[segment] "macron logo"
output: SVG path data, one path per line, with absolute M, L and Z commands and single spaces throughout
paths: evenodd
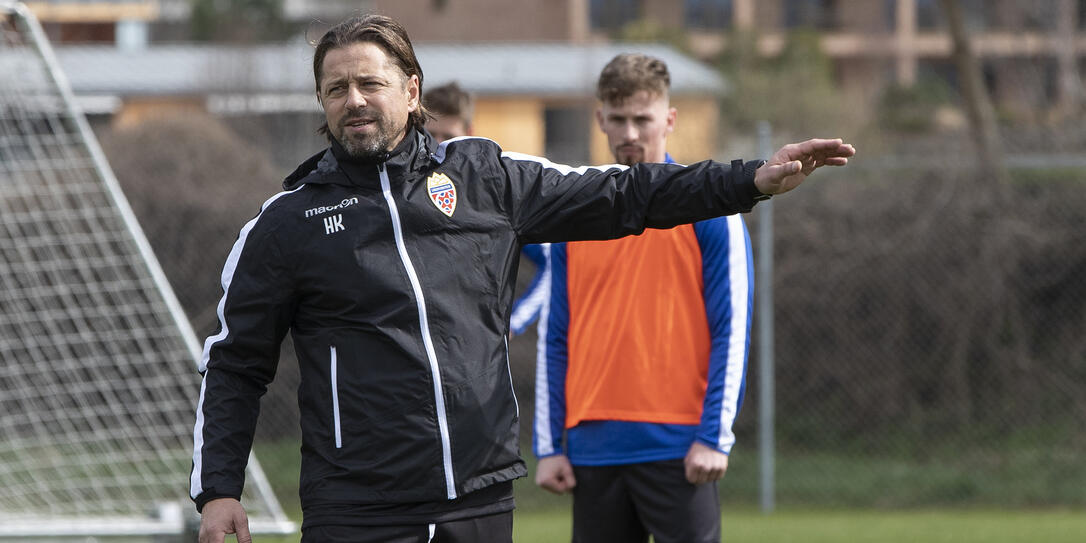
M 322 219 L 325 229 L 325 234 L 328 235 L 345 230 L 343 223 L 343 218 L 342 213 Z
M 304 215 L 307 218 L 344 208 L 359 203 L 358 197 L 344 198 L 340 203 L 313 208 L 305 210 Z

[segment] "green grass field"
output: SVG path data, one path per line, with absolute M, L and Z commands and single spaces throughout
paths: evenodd
M 1081 543 L 1086 541 L 1086 510 L 965 508 L 883 510 L 868 508 L 839 508 L 821 509 L 786 507 L 767 515 L 748 505 L 724 504 L 722 515 L 723 541 L 727 543 L 790 543 L 794 542 L 813 543 L 1034 543 Z M 541 491 L 525 478 L 514 483 L 518 506 L 514 516 L 514 542 L 519 543 L 557 543 L 569 541 L 571 529 L 569 497 L 551 495 Z M 298 541 L 299 535 L 282 537 L 258 536 L 255 541 L 271 543 L 293 543 Z M 294 508 L 289 513 L 300 525 L 300 512 Z
M 1082 505 L 1086 489 L 1076 482 L 1083 480 L 1084 466 L 1078 454 L 1048 450 L 1042 453 L 1032 447 L 1006 447 L 1004 460 L 988 467 L 974 454 L 960 454 L 957 462 L 945 457 L 939 462 L 909 462 L 884 458 L 862 460 L 855 457 L 827 455 L 782 456 L 778 468 L 778 494 L 798 502 L 820 504 L 818 508 L 787 503 L 768 516 L 749 505 L 757 501 L 757 471 L 753 461 L 734 464 L 721 486 L 723 539 L 726 543 L 820 542 L 935 543 L 1086 542 L 1086 509 Z M 518 507 L 514 517 L 514 540 L 518 543 L 549 543 L 570 541 L 570 497 L 552 495 L 539 489 L 526 477 L 513 483 Z M 295 490 L 286 491 L 297 479 L 297 443 L 258 448 L 266 468 L 291 518 L 301 521 Z M 287 537 L 259 537 L 255 540 L 278 543 L 297 542 L 298 535 Z M 534 471 L 533 459 L 528 454 L 529 472 Z
M 1043 542 L 1050 543 L 1086 541 L 1086 512 L 935 511 L 909 512 L 843 511 L 779 511 L 767 516 L 753 510 L 726 510 L 722 516 L 723 541 L 730 543 L 758 542 L 762 543 L 785 542 L 824 543 L 859 542 L 884 543 L 934 543 L 943 542 L 966 543 Z M 570 523 L 567 511 L 536 512 L 518 512 L 514 524 L 515 542 L 520 543 L 548 543 L 569 541 Z
M 722 515 L 723 539 L 724 543 L 773 543 L 777 542 L 832 543 L 852 542 L 879 543 L 1079 543 L 1086 541 L 1086 512 L 1060 511 L 997 511 L 993 510 L 943 511 L 911 511 L 783 510 L 766 516 L 755 510 L 726 508 Z M 546 510 L 517 510 L 514 522 L 514 542 L 519 543 L 547 543 L 568 542 L 571 527 L 568 509 L 550 509 Z M 298 537 L 258 537 L 254 541 L 282 543 L 296 542 Z

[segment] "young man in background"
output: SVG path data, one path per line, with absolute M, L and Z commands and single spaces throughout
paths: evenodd
M 554 243 L 549 248 L 550 297 L 540 322 L 541 348 L 538 357 L 534 447 L 539 460 L 535 481 L 548 491 L 573 493 L 573 542 L 647 542 L 650 534 L 657 543 L 700 543 L 720 541 L 720 513 L 716 482 L 724 476 L 734 438 L 731 428 L 742 401 L 751 322 L 752 268 L 749 236 L 741 218 L 734 214 L 615 240 Z M 670 75 L 664 62 L 644 55 L 628 54 L 613 58 L 599 77 L 597 121 L 617 162 L 629 166 L 641 163 L 674 163 L 666 151 L 667 136 L 674 130 L 678 111 L 669 104 Z

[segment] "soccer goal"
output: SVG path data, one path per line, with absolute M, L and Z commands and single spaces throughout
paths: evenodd
M 188 497 L 195 406 L 200 384 L 195 368 L 200 346 L 81 111 L 38 22 L 22 4 L 0 0 L 0 539 L 180 535 L 190 530 L 194 511 Z M 292 533 L 295 528 L 283 513 L 255 457 L 250 457 L 244 502 L 254 533 Z

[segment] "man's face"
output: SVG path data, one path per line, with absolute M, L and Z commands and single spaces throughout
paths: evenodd
M 330 49 L 324 58 L 319 98 L 324 109 L 329 130 L 353 158 L 374 160 L 393 148 L 404 138 L 409 114 L 419 107 L 418 77 L 407 78 L 380 46 L 366 42 Z
M 620 103 L 603 103 L 597 111 L 597 120 L 602 131 L 606 134 L 609 146 L 617 163 L 631 165 L 641 162 L 665 162 L 667 136 L 673 131 L 676 117 L 676 109 L 669 107 L 668 96 L 654 94 L 642 89 Z
M 428 120 L 425 126 L 426 130 L 430 132 L 437 142 L 441 142 L 456 137 L 470 135 L 468 124 L 463 118 L 453 115 L 435 116 L 435 118 Z

